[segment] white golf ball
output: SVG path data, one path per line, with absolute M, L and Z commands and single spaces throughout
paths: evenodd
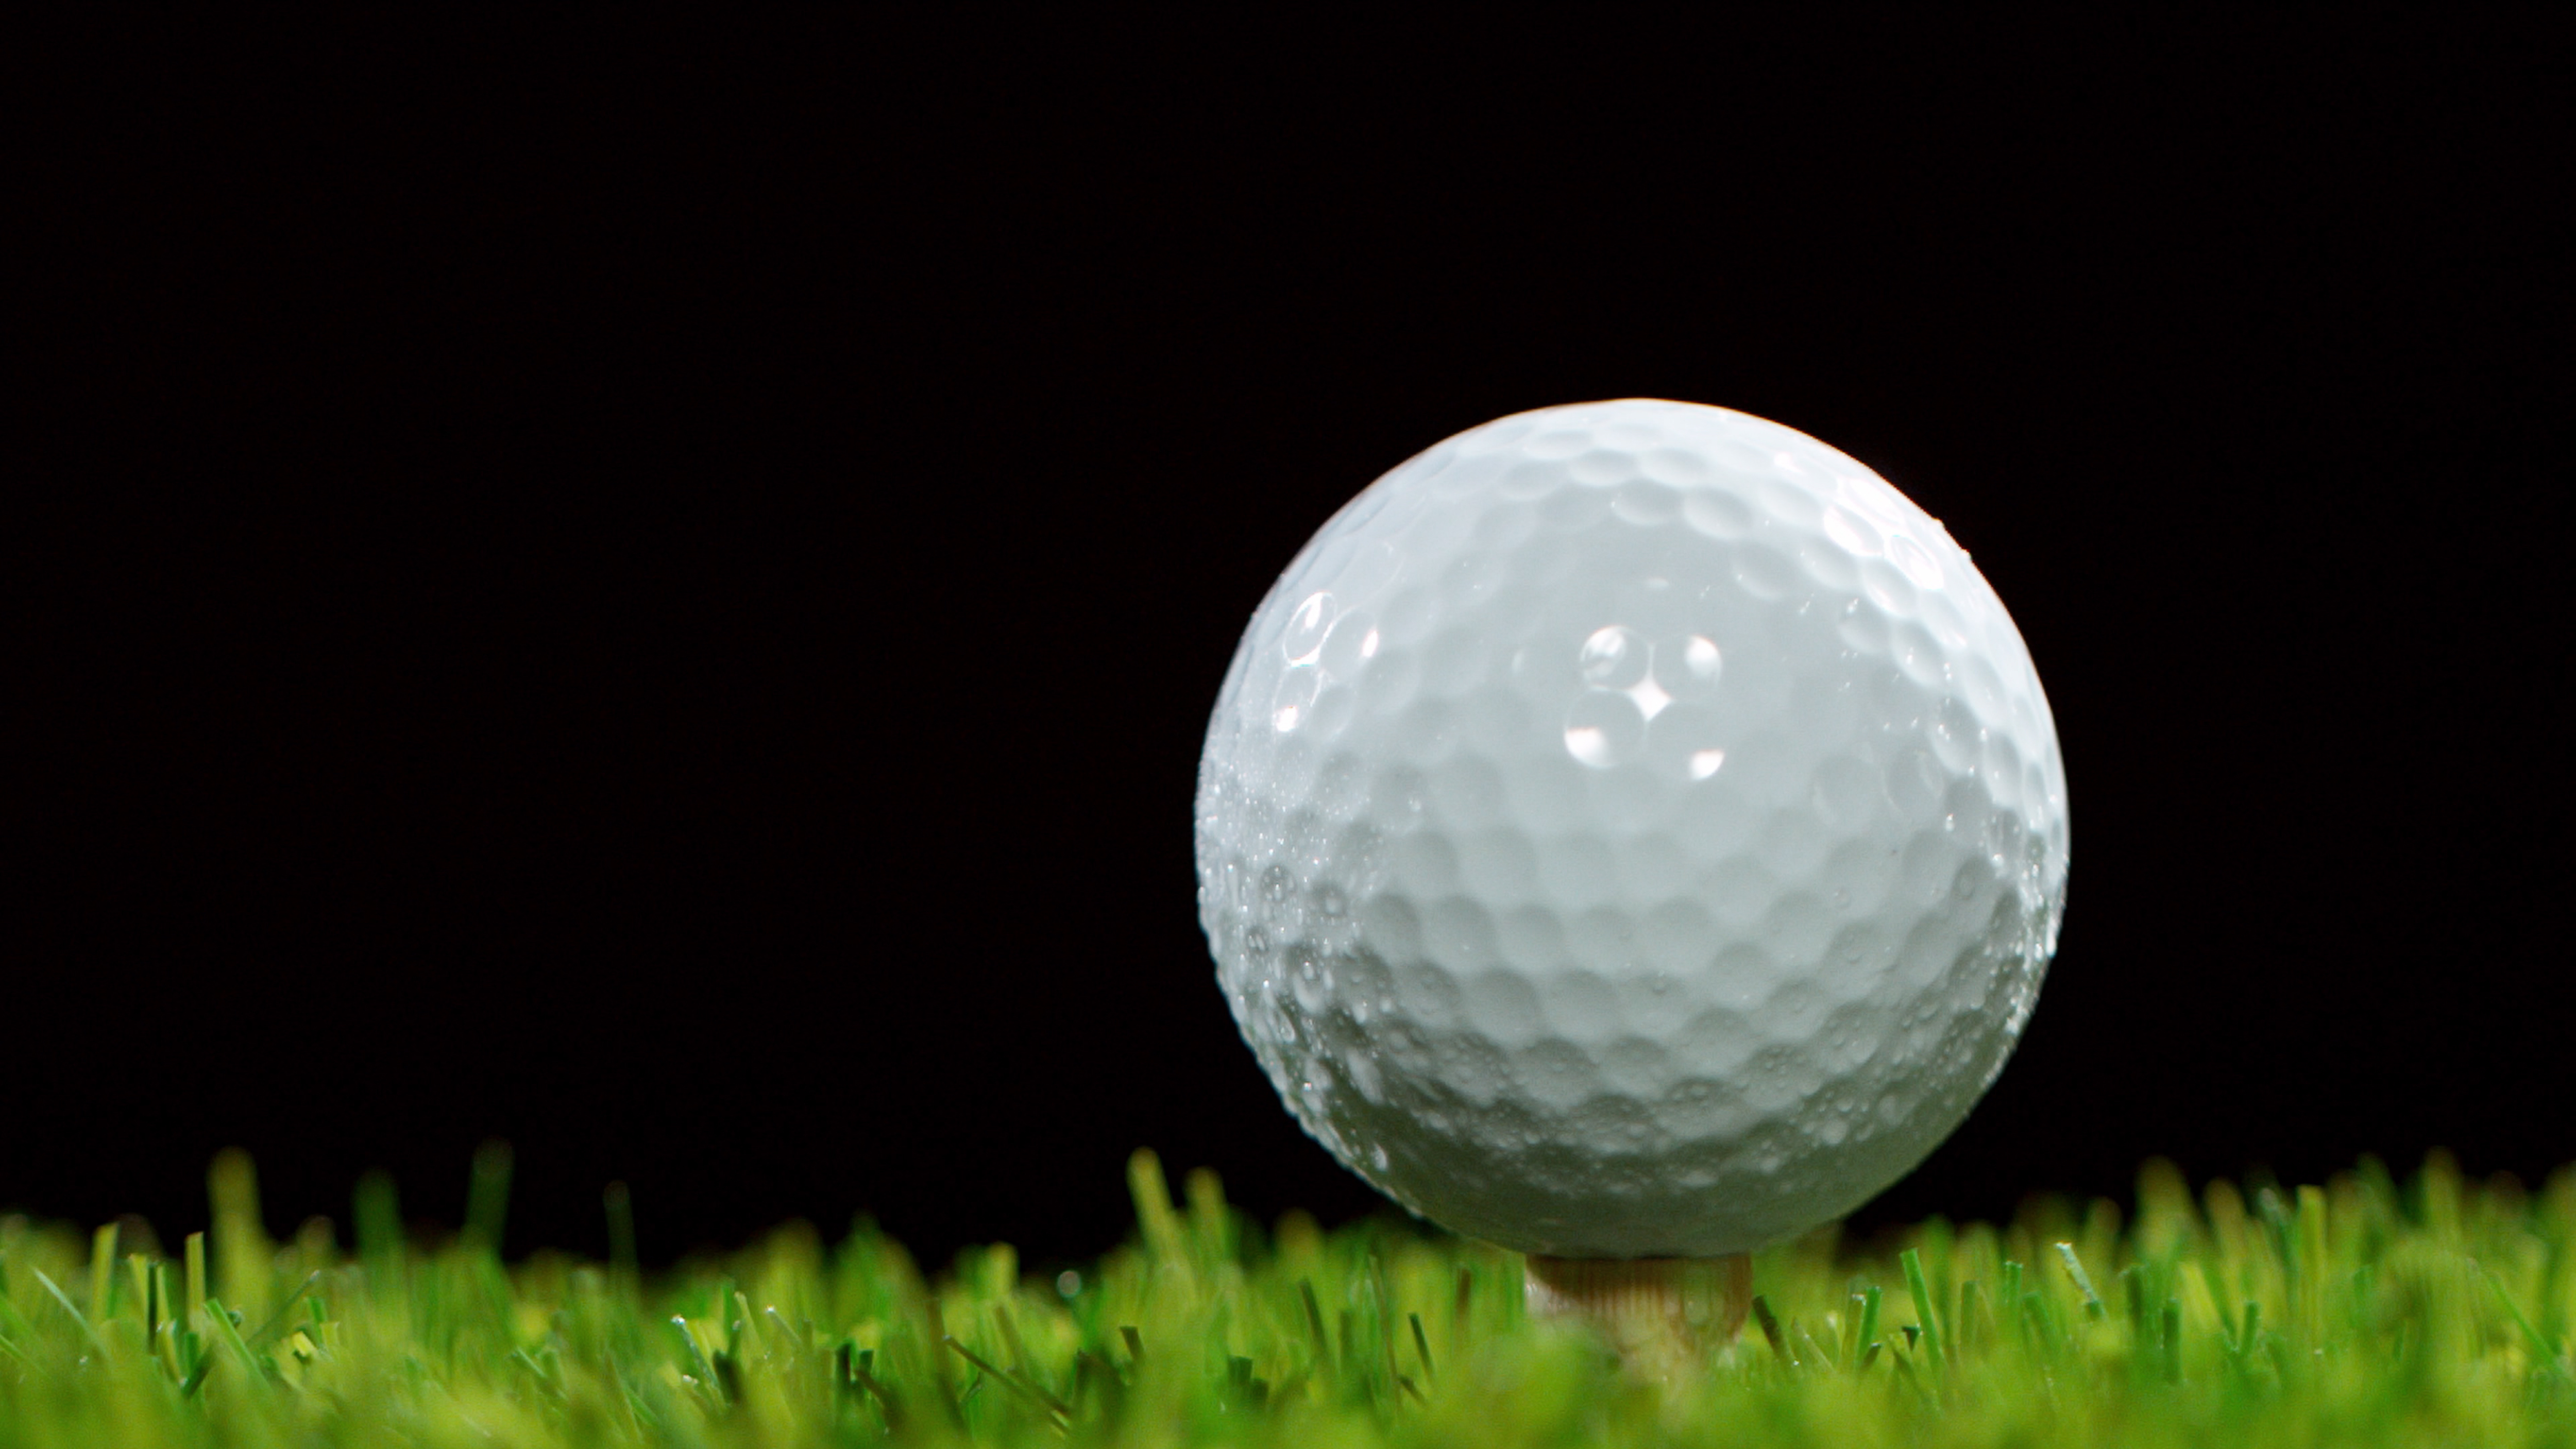
M 1859 462 L 1791 428 L 1716 407 L 1630 399 L 1520 413 L 1462 433 L 1388 473 L 1347 505 L 1297 555 L 1254 615 L 1227 674 L 1207 735 L 1195 812 L 1201 918 L 1239 1027 L 1293 1114 L 1345 1164 L 1420 1216 L 1516 1250 L 1570 1257 L 1707 1256 L 1753 1248 L 1851 1211 L 1908 1171 L 1953 1130 L 1997 1075 L 2028 1019 L 2058 935 L 2068 863 L 2067 789 L 2050 712 L 2022 639 L 1993 590 L 1937 522 Z

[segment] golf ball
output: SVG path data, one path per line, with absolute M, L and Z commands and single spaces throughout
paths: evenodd
M 1323 525 L 1260 604 L 1232 660 L 1206 736 L 1195 809 L 1200 915 L 1236 1022 L 1289 1109 L 1341 1161 L 1407 1208 L 1451 1229 L 1521 1251 L 1571 1257 L 1707 1256 L 1752 1249 L 1851 1211 L 1908 1171 L 1953 1130 L 1996 1076 L 2028 1019 L 2059 932 L 2069 855 L 2066 784 L 2051 715 L 2022 638 L 1994 592 L 1938 522 L 1859 462 L 1789 427 L 1712 406 L 1629 399 L 1519 413 L 1457 435 L 1383 476 Z

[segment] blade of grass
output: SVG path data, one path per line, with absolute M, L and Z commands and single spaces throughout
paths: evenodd
M 209 1297 L 205 1302 L 208 1319 L 217 1339 L 223 1342 L 254 1381 L 262 1380 L 273 1372 L 271 1365 L 254 1351 L 241 1337 L 230 1312 L 218 1298 Z
M 875 1398 L 890 1434 L 902 1434 L 907 1422 L 905 1414 L 895 1394 L 876 1377 L 868 1366 L 854 1363 L 847 1365 L 847 1372 L 854 1382 Z
M 2107 1316 L 2107 1310 L 2071 1241 L 2058 1241 L 2054 1246 L 2071 1279 L 2082 1296 L 2087 1317 L 2095 1321 L 2103 1321 Z
M 1951 1326 L 1953 1351 L 1954 1356 L 1967 1353 L 1971 1348 L 1980 1348 L 1989 1341 L 1994 1326 L 1992 1315 L 1987 1309 L 1981 1286 L 1975 1279 L 1963 1281 L 1960 1288 L 1958 1312 Z
M 55 1281 L 40 1269 L 30 1269 L 38 1282 L 80 1329 L 93 1348 L 104 1354 L 107 1346 L 95 1328 L 72 1302 Z
M 940 1351 L 939 1344 L 948 1337 L 939 1295 L 934 1291 L 924 1300 L 923 1309 L 929 1330 L 928 1348 L 929 1364 L 936 1392 L 952 1428 L 963 1430 L 965 1421 L 962 1411 L 962 1399 L 956 1387 L 948 1356 Z
M 189 1365 L 182 1361 L 180 1336 L 186 1329 L 186 1312 L 173 1310 L 169 1264 L 156 1260 L 150 1266 L 154 1329 L 159 1354 L 174 1381 L 184 1380 Z
M 722 1385 L 716 1370 L 685 1317 L 674 1315 L 667 1321 L 681 1343 L 685 1357 L 694 1378 L 704 1393 L 720 1404 L 724 1402 Z
M 950 1335 L 941 1340 L 951 1349 L 990 1379 L 1019 1394 L 1061 1422 L 1069 1415 L 1069 1410 L 1052 1396 L 985 1359 Z
M 158 1302 L 154 1287 L 151 1262 L 141 1252 L 126 1255 L 126 1266 L 133 1285 L 133 1294 L 140 1316 L 141 1339 L 148 1354 L 154 1352 L 157 1335 Z
M 37 1336 L 36 1329 L 7 1295 L 4 1287 L 0 1287 L 0 1334 L 6 1334 L 22 1341 L 33 1342 Z
M 115 1288 L 113 1274 L 119 1231 L 118 1224 L 111 1222 L 94 1231 L 90 1271 L 91 1275 L 88 1322 L 103 1324 L 113 1317 Z
M 184 1311 L 178 1316 L 192 1326 L 196 1317 L 202 1314 L 207 1289 L 205 1233 L 198 1232 L 187 1235 L 184 1248 L 185 1270 L 185 1294 Z
M 1186 1237 L 1177 1214 L 1159 1157 L 1148 1149 L 1140 1149 L 1132 1155 L 1129 1164 L 1129 1182 L 1140 1229 L 1154 1260 L 1187 1276 L 1190 1268 Z
M 1755 1295 L 1750 1301 L 1750 1310 L 1766 1340 L 1779 1360 L 1784 1364 L 1795 1367 L 1797 1362 L 1787 1345 L 1776 1317 L 1765 1295 Z
M 1300 1278 L 1299 1291 L 1315 1355 L 1315 1362 L 1321 1368 L 1328 1370 L 1332 1362 L 1331 1345 L 1311 1281 Z
M 1070 1406 L 1052 1392 L 1039 1378 L 1016 1323 L 1006 1306 L 997 1304 L 993 1312 L 1006 1346 L 1012 1355 L 1014 1368 L 1020 1380 L 1036 1392 L 1060 1415 L 1070 1416 Z
M 1127 1385 L 1114 1366 L 1106 1359 L 1087 1350 L 1077 1350 L 1075 1355 L 1076 1369 L 1075 1401 L 1078 1407 L 1086 1386 L 1093 1386 L 1104 1416 L 1115 1417 L 1123 1401 L 1123 1394 Z
M 184 1351 L 183 1359 L 187 1366 L 181 1380 L 179 1392 L 182 1398 L 193 1397 L 202 1386 L 212 1369 L 214 1356 L 201 1336 L 193 1330 L 183 1330 L 180 1336 Z
M 2563 1377 L 2563 1368 L 2557 1353 L 2519 1306 L 2493 1271 L 2482 1264 L 2477 1269 L 2517 1327 L 2532 1358 L 2535 1371 Z
M 1900 1254 L 1900 1264 L 1923 1333 L 1923 1356 L 1935 1366 L 1947 1361 L 1942 1333 L 1935 1315 L 1930 1291 L 1917 1249 L 1909 1247 Z
M 317 1269 L 308 1274 L 296 1290 L 285 1296 L 279 1306 L 256 1332 L 246 1336 L 246 1341 L 254 1346 L 263 1345 L 288 1324 L 295 1309 L 321 1276 L 321 1271 Z

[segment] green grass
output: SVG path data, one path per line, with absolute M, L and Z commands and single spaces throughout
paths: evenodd
M 2530 1197 L 2508 1179 L 2469 1184 L 2439 1155 L 2402 1189 L 2373 1161 L 2322 1186 L 2246 1194 L 2221 1181 L 2194 1195 L 2169 1165 L 2149 1165 L 2132 1208 L 2039 1199 L 2008 1227 L 1930 1221 L 1879 1243 L 1841 1244 L 1830 1231 L 1756 1256 L 1756 1306 L 1739 1343 L 1668 1386 L 1628 1376 L 1583 1331 L 1525 1319 L 1515 1256 L 1385 1220 L 1325 1233 L 1294 1213 L 1266 1231 L 1226 1205 L 1214 1177 L 1194 1173 L 1177 1208 L 1153 1159 L 1134 1162 L 1138 1238 L 1073 1276 L 1025 1278 L 1010 1247 L 976 1248 L 927 1278 L 898 1244 L 863 1226 L 835 1246 L 794 1225 L 737 1254 L 643 1280 L 626 1251 L 605 1265 L 544 1253 L 507 1268 L 494 1253 L 506 1201 L 507 1155 L 479 1158 L 466 1229 L 435 1249 L 403 1240 L 388 1183 L 360 1187 L 354 1253 L 315 1229 L 281 1245 L 262 1237 L 248 1162 L 229 1155 L 214 1170 L 211 1243 L 192 1233 L 175 1260 L 132 1251 L 116 1234 L 0 1220 L 0 1446 L 811 1444 L 925 1443 L 1130 1444 L 2494 1445 L 2576 1443 L 2567 1329 L 2576 1298 L 2576 1171 Z M 611 1242 L 633 1241 L 612 1191 Z

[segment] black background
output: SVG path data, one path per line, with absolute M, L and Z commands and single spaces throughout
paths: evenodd
M 1215 1166 L 1248 1207 L 1350 1217 L 1377 1203 L 1279 1111 L 1215 992 L 1193 910 L 1188 818 L 1200 730 L 1242 622 L 1306 535 L 1374 475 L 1453 431 L 1533 405 L 1633 394 L 1716 402 L 1780 419 L 1855 453 L 1944 519 L 2013 607 L 2050 691 L 2070 768 L 2077 861 L 2063 949 L 2020 1055 L 1956 1139 L 1862 1217 L 2005 1213 L 2030 1188 L 2123 1193 L 2140 1158 L 2305 1177 L 2447 1143 L 2471 1169 L 2539 1173 L 2576 1154 L 2569 1131 L 2567 643 L 2567 30 L 2531 16 L 2075 30 L 1858 19 L 1817 30 L 1034 31 L 990 15 L 942 32 L 231 35 L 152 25 L 67 42 L 63 90 L 19 139 L 37 174 L 17 222 L 42 250 L 16 388 L 32 547 L 11 626 L 28 658 L 6 689 L 13 772 L 0 1203 L 82 1220 L 142 1210 L 169 1233 L 202 1221 L 201 1168 L 227 1143 L 257 1154 L 274 1228 L 343 1207 L 361 1169 L 392 1168 L 416 1217 L 455 1222 L 474 1144 L 498 1134 L 520 1151 L 510 1244 L 601 1251 L 600 1184 L 633 1183 L 648 1257 L 867 1208 L 927 1255 L 1000 1236 L 1037 1258 L 1096 1252 L 1125 1228 L 1124 1154 Z

